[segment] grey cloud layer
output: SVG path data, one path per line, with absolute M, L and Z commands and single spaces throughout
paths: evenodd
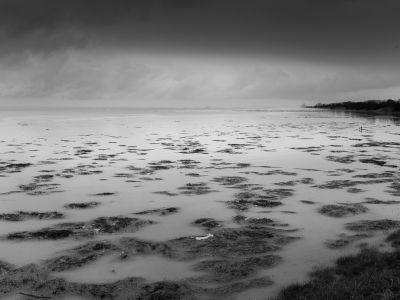
M 258 104 L 279 103 L 280 99 L 314 100 L 353 97 L 366 100 L 372 95 L 398 97 L 400 72 L 400 1 L 394 0 L 131 0 L 0 0 L 0 104 L 5 98 L 72 99 L 126 99 L 120 101 L 134 105 L 152 102 L 154 106 L 179 105 L 190 106 L 200 102 L 225 106 L 241 104 L 242 99 L 258 99 Z
M 400 19 L 397 14 L 400 9 L 400 2 L 396 0 L 259 0 L 141 0 L 71 0 L 65 1 L 43 0 L 1 0 L 0 5 L 0 29 L 2 33 L 2 53 L 24 49 L 35 51 L 51 51 L 59 48 L 92 46 L 121 49 L 150 49 L 154 51 L 189 51 L 225 53 L 245 53 L 261 55 L 272 54 L 325 60 L 335 62 L 355 60 L 374 61 L 378 59 L 384 62 L 398 57 Z
M 11 67 L 0 63 L 0 95 L 4 98 L 19 98 L 54 99 L 63 105 L 74 100 L 97 100 L 89 103 L 94 104 L 98 101 L 109 101 L 109 105 L 120 104 L 139 106 L 149 105 L 154 106 L 245 106 L 250 103 L 260 106 L 282 105 L 281 101 L 291 99 L 294 106 L 304 102 L 338 99 L 347 93 L 357 93 L 358 97 L 368 98 L 369 93 L 362 93 L 366 90 L 397 87 L 398 83 L 399 73 L 395 71 L 389 72 L 382 69 L 358 69 L 338 67 L 325 67 L 317 65 L 308 65 L 301 62 L 290 61 L 260 60 L 217 59 L 171 56 L 156 57 L 152 54 L 133 55 L 129 54 L 112 55 L 80 50 L 70 50 L 62 52 L 59 51 L 45 56 L 30 54 L 23 57 L 23 63 L 15 64 Z

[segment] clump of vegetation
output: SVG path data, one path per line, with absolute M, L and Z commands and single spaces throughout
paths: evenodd
M 83 202 L 75 203 L 71 203 L 64 205 L 65 208 L 70 209 L 82 209 L 93 208 L 99 205 L 101 203 L 96 201 L 91 201 L 89 202 Z
M 0 220 L 17 222 L 18 221 L 23 221 L 29 219 L 49 220 L 50 219 L 59 219 L 64 218 L 64 214 L 56 211 L 44 212 L 37 212 L 21 211 L 17 211 L 19 212 L 12 213 L 8 213 L 0 214 Z
M 386 164 L 386 162 L 385 161 L 373 158 L 367 158 L 365 159 L 360 159 L 360 162 L 364 163 L 368 163 L 377 165 L 382 166 Z
M 100 217 L 88 222 L 61 223 L 50 227 L 44 228 L 34 231 L 23 231 L 11 233 L 6 235 L 6 239 L 13 240 L 20 240 L 20 241 L 33 239 L 42 240 L 53 240 L 64 239 L 70 237 L 92 237 L 97 234 L 110 234 L 124 232 L 134 232 L 145 226 L 156 223 L 154 221 L 120 216 L 116 216 L 114 217 Z
M 243 177 L 237 176 L 220 176 L 222 177 L 218 177 L 214 178 L 214 181 L 223 185 L 233 185 L 247 181 L 247 179 Z
M 135 214 L 140 215 L 144 215 L 151 214 L 161 216 L 165 216 L 179 212 L 179 208 L 175 207 L 166 207 L 168 208 L 163 207 L 163 208 L 154 209 L 146 210 L 134 213 Z
M 200 195 L 216 192 L 216 190 L 213 190 L 209 187 L 208 187 L 206 183 L 201 182 L 199 183 L 188 183 L 184 186 L 178 188 L 181 192 L 181 194 L 188 195 Z
M 274 220 L 267 218 L 253 218 L 247 217 L 240 215 L 238 215 L 233 218 L 233 221 L 239 224 L 252 225 L 270 226 L 274 227 L 277 226 L 286 227 L 290 225 L 288 224 L 279 222 L 279 221 Z
M 346 224 L 346 229 L 353 231 L 360 232 L 373 231 L 388 230 L 400 227 L 400 221 L 396 221 L 388 219 L 381 219 L 379 220 L 362 220 L 349 223 Z
M 244 190 L 234 195 L 235 199 L 227 202 L 229 207 L 234 209 L 243 211 L 249 209 L 250 206 L 265 207 L 270 207 L 268 208 L 279 206 L 283 204 L 280 200 L 289 197 L 293 195 L 293 189 L 265 189 L 260 193 L 255 193 L 251 191 Z
M 388 242 L 390 242 L 393 247 L 398 248 L 400 247 L 400 230 L 397 230 L 389 235 L 386 240 Z
M 306 200 L 301 200 L 300 202 L 304 203 L 305 204 L 310 204 L 311 205 L 316 203 L 314 201 Z
M 382 253 L 374 250 L 364 249 L 358 255 L 343 257 L 339 259 L 334 267 L 319 270 L 311 274 L 311 280 L 304 284 L 294 284 L 282 290 L 276 300 L 322 300 L 320 299 L 328 300 L 351 299 L 355 300 L 376 299 L 400 299 L 400 270 L 398 267 L 400 263 L 400 252 Z
M 214 260 L 208 260 L 202 261 L 198 263 L 193 268 L 198 271 L 206 271 L 211 273 L 212 275 L 206 277 L 211 277 L 213 280 L 218 282 L 223 281 L 223 282 L 245 278 L 254 275 L 258 269 L 272 267 L 276 265 L 283 260 L 281 257 L 276 255 L 264 255 L 260 256 L 245 258 L 239 258 L 235 260 L 228 259 Z
M 341 234 L 338 239 L 332 240 L 328 240 L 324 243 L 328 248 L 335 249 L 339 249 L 344 248 L 353 243 L 360 240 L 372 237 L 374 235 L 371 233 L 359 233 L 353 235 Z
M 354 160 L 354 155 L 339 156 L 335 156 L 331 155 L 332 156 L 327 156 L 326 159 L 330 161 L 346 164 L 352 163 L 356 160 Z
M 215 220 L 212 218 L 199 218 L 201 219 L 197 219 L 191 223 L 194 225 L 203 227 L 207 229 L 212 229 L 218 227 L 220 227 L 222 222 L 220 221 Z
M 94 196 L 111 196 L 117 194 L 114 192 L 101 192 L 103 193 L 98 193 L 92 195 Z
M 393 200 L 389 200 L 385 201 L 386 200 L 380 200 L 375 198 L 367 197 L 363 203 L 370 204 L 382 204 L 386 205 L 399 204 L 400 202 L 400 201 Z
M 25 168 L 26 168 L 33 165 L 30 163 L 9 163 L 4 166 L 1 166 L 0 169 L 0 173 L 16 173 L 20 172 Z
M 62 190 L 59 190 L 60 184 L 52 183 L 38 183 L 35 182 L 24 185 L 19 185 L 19 187 L 20 191 L 24 192 L 29 195 L 45 195 L 58 192 L 62 192 Z
M 157 194 L 164 195 L 172 197 L 173 196 L 177 196 L 180 194 L 170 192 L 168 191 L 156 191 L 152 193 Z
M 334 217 L 344 217 L 348 216 L 355 215 L 367 212 L 367 208 L 361 204 L 341 204 L 339 205 L 333 204 L 329 205 L 323 205 L 319 210 L 320 213 L 327 216 Z

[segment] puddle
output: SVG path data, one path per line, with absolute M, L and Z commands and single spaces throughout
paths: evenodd
M 156 256 L 148 255 L 150 256 L 142 256 L 127 260 L 121 261 L 119 257 L 111 256 L 104 257 L 89 265 L 79 268 L 78 270 L 53 273 L 53 276 L 57 277 L 61 277 L 73 282 L 100 283 L 113 282 L 128 277 L 142 277 L 153 282 L 167 280 L 179 280 L 191 277 L 199 276 L 199 272 L 192 271 L 190 267 L 194 263 L 181 262 Z

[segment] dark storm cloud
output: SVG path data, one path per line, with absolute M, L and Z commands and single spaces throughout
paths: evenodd
M 316 102 L 332 100 L 400 97 L 400 57 L 400 1 L 396 0 L 141 0 L 0 0 L 0 102 L 14 103 L 17 98 L 23 106 L 34 98 L 37 103 L 86 103 L 91 100 L 92 105 L 115 105 L 186 106 L 208 105 L 213 106 L 257 106 L 280 105 L 287 100 L 288 105 L 312 99 Z
M 249 55 L 273 55 L 331 62 L 356 62 L 383 63 L 399 61 L 400 27 L 400 1 L 393 0 L 238 0 L 79 0 L 57 1 L 53 0 L 0 0 L 0 50 L 3 55 L 11 52 L 28 50 L 45 53 L 65 48 L 90 47 L 102 49 L 121 50 L 179 51 L 183 52 Z

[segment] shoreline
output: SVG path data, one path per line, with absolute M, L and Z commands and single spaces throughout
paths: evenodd
M 310 107 L 306 107 L 308 108 L 324 110 L 324 111 L 329 110 L 329 111 L 348 112 L 358 113 L 374 115 L 383 116 L 391 116 L 400 117 L 400 112 L 395 111 L 391 111 L 381 110 L 380 109 L 376 110 L 351 109 L 341 108 L 322 108 Z
M 381 115 L 400 116 L 400 100 L 386 99 L 388 100 L 371 100 L 354 102 L 354 101 L 337 102 L 331 103 L 319 103 L 315 105 L 311 106 L 306 106 L 306 108 L 323 109 L 354 112 L 361 113 L 365 113 L 373 115 Z

